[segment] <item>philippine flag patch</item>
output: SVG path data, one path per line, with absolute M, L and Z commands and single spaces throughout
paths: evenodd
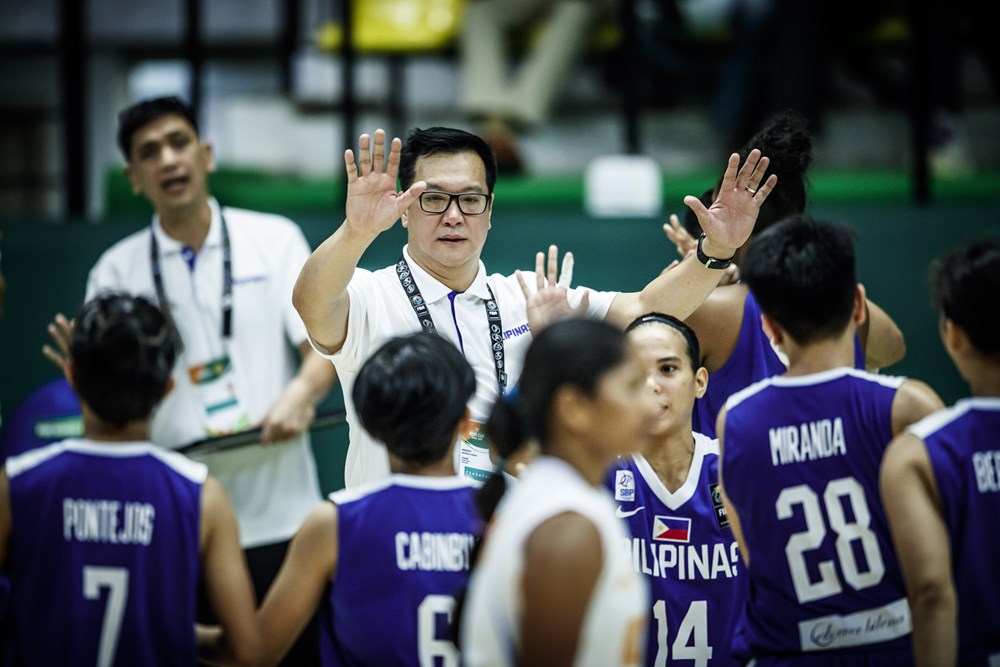
M 660 541 L 683 542 L 689 542 L 691 523 L 691 518 L 672 517 L 656 515 L 654 519 L 653 528 L 653 539 Z

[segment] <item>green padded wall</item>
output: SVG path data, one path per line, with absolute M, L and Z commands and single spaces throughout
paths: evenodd
M 966 394 L 966 390 L 938 341 L 936 315 L 929 303 L 926 276 L 930 260 L 943 251 L 982 235 L 1000 236 L 1000 180 L 994 174 L 981 181 L 952 183 L 934 206 L 919 207 L 908 201 L 906 175 L 819 177 L 813 177 L 813 213 L 849 224 L 857 230 L 860 277 L 872 298 L 897 320 L 907 339 L 908 357 L 884 372 L 907 375 L 929 381 L 949 403 Z M 76 222 L 51 224 L 23 221 L 1 221 L 3 270 L 8 282 L 7 313 L 0 323 L 0 408 L 5 418 L 29 392 L 58 373 L 41 355 L 40 348 L 47 341 L 46 326 L 55 312 L 74 313 L 83 296 L 87 272 L 102 250 L 149 221 L 140 207 L 130 214 L 123 211 L 99 224 Z M 533 268 L 534 253 L 553 243 L 576 254 L 576 283 L 607 290 L 638 290 L 676 255 L 660 228 L 663 220 L 593 219 L 582 213 L 580 178 L 537 182 L 513 181 L 498 188 L 490 235 L 483 257 L 489 271 L 507 273 L 517 268 Z M 265 181 L 256 182 L 252 199 L 230 185 L 222 202 L 290 214 L 301 226 L 314 248 L 341 223 L 342 214 L 304 213 L 294 202 L 295 184 L 282 183 L 279 194 L 267 199 Z M 343 426 L 313 434 L 323 491 L 341 488 L 347 428 Z M 379 268 L 397 260 L 405 235 L 399 225 L 379 238 L 362 260 L 364 268 Z M 687 179 L 665 184 L 667 202 L 677 202 L 665 211 L 682 213 L 681 194 L 698 193 L 712 181 L 707 175 L 698 180 Z M 333 409 L 343 405 L 338 391 L 320 408 Z M 314 208 L 320 190 L 311 190 L 312 204 L 302 208 Z

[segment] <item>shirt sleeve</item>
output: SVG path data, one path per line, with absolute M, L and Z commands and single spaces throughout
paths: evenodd
M 569 304 L 573 309 L 579 306 L 585 292 L 589 292 L 589 304 L 586 313 L 587 316 L 595 319 L 604 319 L 609 311 L 613 301 L 619 292 L 598 291 L 584 287 L 570 288 L 567 298 Z
M 84 302 L 89 301 L 100 293 L 111 290 L 125 290 L 119 277 L 119 273 L 110 254 L 114 248 L 114 245 L 111 250 L 106 251 L 98 260 L 89 272 L 85 291 Z
M 302 268 L 311 253 L 311 249 L 301 229 L 293 222 L 289 220 L 291 228 L 282 265 L 278 270 L 282 277 L 281 292 L 283 300 L 281 310 L 283 314 L 285 332 L 289 341 L 296 347 L 309 338 L 304 324 L 292 302 L 293 289 Z
M 340 350 L 331 354 L 323 351 L 312 341 L 313 346 L 321 355 L 335 363 L 339 373 L 356 371 L 363 360 L 367 359 L 376 335 L 375 326 L 372 315 L 383 295 L 378 281 L 373 273 L 365 269 L 356 268 L 347 289 L 350 303 L 347 332 L 344 343 Z

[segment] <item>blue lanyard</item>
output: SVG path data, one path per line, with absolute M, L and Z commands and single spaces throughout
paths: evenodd
M 232 289 L 232 269 L 231 246 L 226 222 L 220 208 L 221 236 L 222 240 L 223 262 L 222 320 L 222 329 L 221 333 L 224 340 L 230 339 L 232 335 L 232 306 L 233 302 Z M 155 229 L 151 226 L 150 259 L 153 279 L 160 307 L 167 319 L 172 321 L 163 281 Z
M 498 305 L 491 288 L 487 283 L 487 288 L 490 298 L 484 302 L 487 315 L 491 340 L 491 350 L 495 366 L 499 395 L 504 396 L 507 383 L 507 375 L 505 371 L 505 355 L 502 325 Z M 423 329 L 430 333 L 438 333 L 426 304 L 416 283 L 405 257 L 401 257 L 396 266 L 397 277 Z

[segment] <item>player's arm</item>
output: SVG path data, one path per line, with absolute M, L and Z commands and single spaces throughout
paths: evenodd
M 201 557 L 208 600 L 219 622 L 219 631 L 214 633 L 200 633 L 199 655 L 214 664 L 255 666 L 259 664 L 260 648 L 259 634 L 254 615 L 255 601 L 248 569 L 240 543 L 236 517 L 229 500 L 221 486 L 214 478 L 208 477 L 202 489 L 201 506 Z
M 723 439 L 726 415 L 726 410 L 724 406 L 717 417 L 716 425 L 720 452 L 718 469 L 719 479 L 719 487 L 723 504 L 730 527 L 738 544 L 742 559 L 745 565 L 749 565 L 750 559 L 750 554 L 744 539 L 738 515 L 728 497 L 725 490 L 723 471 L 725 461 L 724 456 L 724 444 Z
M 955 664 L 957 656 L 957 615 L 956 596 L 953 585 L 948 531 L 941 512 L 939 496 L 925 445 L 922 440 L 908 432 L 894 439 L 885 454 L 880 472 L 880 486 L 883 503 L 889 520 L 894 546 L 899 559 L 908 593 L 913 620 L 912 635 L 915 661 L 918 666 L 936 667 Z
M 762 157 L 759 150 L 753 149 L 741 168 L 738 154 L 731 154 L 716 201 L 708 208 L 695 196 L 686 196 L 684 202 L 696 213 L 705 235 L 701 250 L 710 258 L 730 259 L 750 236 L 761 205 L 778 181 L 774 174 L 764 180 L 769 158 Z M 720 270 L 707 268 L 693 255 L 687 257 L 676 267 L 661 273 L 640 292 L 619 294 L 612 303 L 606 319 L 623 327 L 640 315 L 654 311 L 670 314 L 684 320 L 701 305 L 718 284 L 724 273 Z
M 534 530 L 525 545 L 522 585 L 523 612 L 521 618 L 521 645 L 518 663 L 524 667 L 551 667 L 570 666 L 574 663 L 586 612 L 603 564 L 603 551 L 599 533 L 592 522 L 577 513 L 563 513 L 545 521 Z
M 894 436 L 898 436 L 908 427 L 932 413 L 945 407 L 943 402 L 934 390 L 927 384 L 918 380 L 908 379 L 901 384 L 896 393 L 892 405 L 892 428 Z
M 263 640 L 262 656 L 264 665 L 276 665 L 293 644 L 317 610 L 323 594 L 335 571 L 338 556 L 337 533 L 337 508 L 333 503 L 324 502 L 310 513 L 291 541 L 286 557 L 257 614 L 257 620 Z
M 696 309 L 684 322 L 695 332 L 698 339 L 702 357 L 702 363 L 710 373 L 717 371 L 727 362 L 736 346 L 744 314 L 744 305 L 749 289 L 744 285 L 737 284 L 719 287 L 712 292 L 703 304 Z
M 888 314 L 880 307 L 868 298 L 866 304 L 866 316 L 865 321 L 858 329 L 859 338 L 865 354 L 865 364 L 867 369 L 874 370 L 887 367 L 898 362 L 904 358 L 906 353 L 906 345 L 904 337 L 900 329 Z

